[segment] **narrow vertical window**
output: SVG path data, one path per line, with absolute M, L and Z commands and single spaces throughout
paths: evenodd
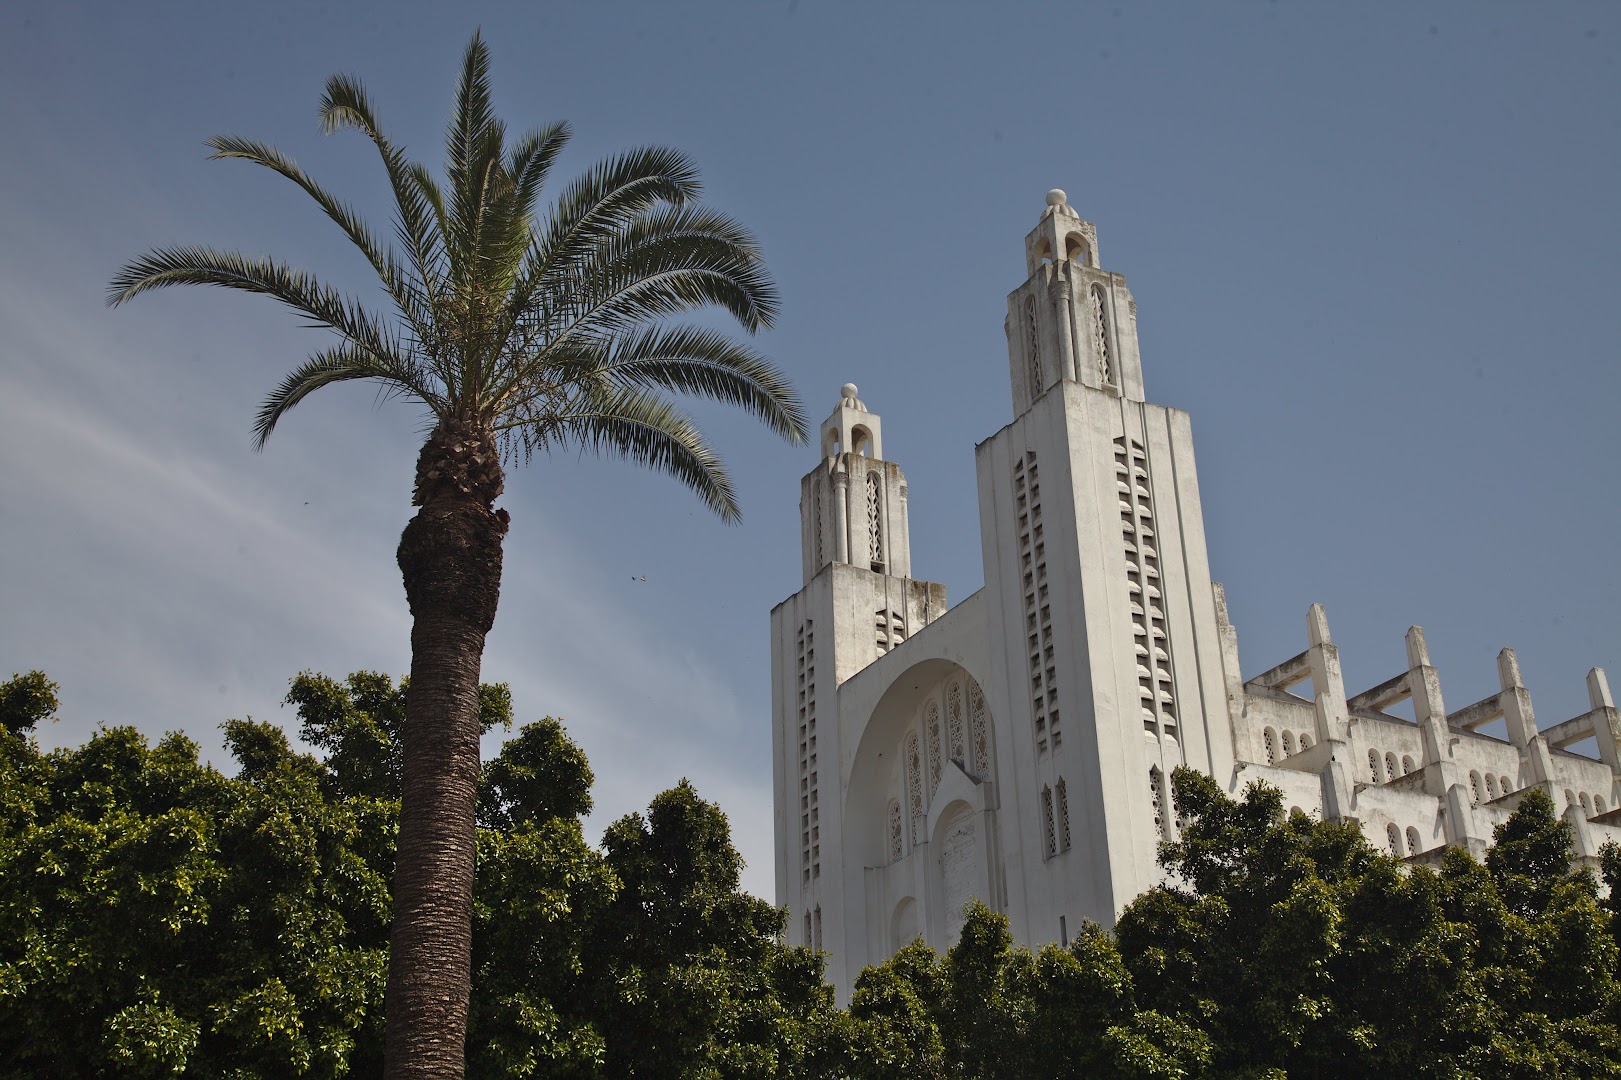
M 1282 733 L 1282 744 L 1285 757 L 1292 756 L 1295 752 L 1295 747 L 1293 733 L 1287 730 Z
M 881 511 L 880 484 L 877 474 L 869 471 L 866 476 L 868 536 L 871 569 L 875 572 L 884 573 L 885 565 L 883 550 L 883 529 Z
M 803 920 L 804 927 L 803 932 L 803 944 L 807 947 L 813 947 L 813 933 L 812 916 L 810 911 L 806 911 Z
M 1277 757 L 1277 736 L 1273 728 L 1268 727 L 1264 730 L 1263 739 L 1267 765 L 1276 765 Z
M 813 911 L 813 948 L 820 952 L 823 948 L 822 917 L 821 909 L 818 904 Z
M 1044 852 L 1046 857 L 1050 858 L 1057 853 L 1054 814 L 1053 792 L 1050 787 L 1044 786 L 1041 793 L 1044 836 Z
M 1312 743 L 1312 739 L 1310 735 L 1303 732 L 1298 736 L 1298 745 L 1301 752 L 1303 752 L 1311 747 Z
M 1421 841 L 1418 831 L 1412 827 L 1408 827 L 1406 831 L 1406 837 L 1408 853 L 1409 856 L 1415 856 L 1419 854 Z
M 1371 783 L 1378 784 L 1380 781 L 1380 758 L 1377 751 L 1370 749 L 1368 752 L 1368 758 L 1370 769 L 1370 777 Z
M 1396 755 L 1392 752 L 1387 752 L 1385 756 L 1386 776 L 1386 780 L 1394 780 L 1399 776 Z
M 1101 286 L 1093 285 L 1089 292 L 1091 309 L 1094 352 L 1098 362 L 1098 374 L 1101 382 L 1106 385 L 1115 383 L 1113 359 L 1110 352 L 1103 292 Z
M 1402 851 L 1400 834 L 1397 826 L 1394 823 L 1387 825 L 1387 841 L 1390 852 L 1393 857 L 1402 858 Z
M 1592 809 L 1589 796 L 1585 791 L 1579 794 L 1579 800 L 1582 811 L 1584 817 L 1590 817 Z
M 1039 335 L 1035 301 L 1034 297 L 1027 297 L 1025 304 L 1025 313 L 1028 367 L 1028 376 L 1030 384 L 1030 397 L 1032 402 L 1042 393 L 1044 386 L 1039 350 Z
M 813 519 L 814 538 L 813 543 L 815 568 L 820 569 L 824 562 L 823 490 L 822 483 L 818 481 L 813 492 L 815 501 Z
M 917 732 L 908 733 L 906 744 L 908 789 L 910 816 L 909 826 L 911 846 L 915 849 L 919 841 L 919 830 L 923 815 L 922 772 Z
M 1402 759 L 1402 775 L 1409 775 L 1415 770 L 1415 764 L 1411 756 L 1404 755 Z
M 971 687 L 970 698 L 970 726 L 974 755 L 974 765 L 976 773 L 986 779 L 991 778 L 990 743 L 986 705 L 982 691 L 976 685 Z
M 963 710 L 962 694 L 960 684 L 952 682 L 947 691 L 947 727 L 949 756 L 967 764 L 967 751 Z
M 1472 804 L 1478 804 L 1481 800 L 1482 791 L 1481 788 L 1481 777 L 1479 773 L 1475 771 L 1471 771 L 1470 775 L 1471 797 Z
M 897 861 L 903 856 L 903 829 L 902 812 L 899 800 L 890 799 L 887 810 L 888 842 L 889 857 L 892 862 Z
M 1163 774 L 1158 766 L 1150 767 L 1149 777 L 1155 829 L 1161 840 L 1169 839 L 1167 827 Z
M 1058 850 L 1067 851 L 1071 844 L 1071 840 L 1067 796 L 1067 789 L 1065 781 L 1061 779 L 1057 782 L 1055 789 L 1058 824 Z
M 939 710 L 936 701 L 931 697 L 925 708 L 928 764 L 929 790 L 932 794 L 939 786 L 942 771 L 941 736 Z

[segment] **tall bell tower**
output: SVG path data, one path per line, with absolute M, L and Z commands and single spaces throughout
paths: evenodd
M 1014 421 L 976 449 L 988 618 L 1000 629 L 991 636 L 1001 654 L 991 666 L 1006 682 L 993 690 L 1008 719 L 1011 760 L 1004 790 L 1026 839 L 1008 870 L 1010 915 L 1037 941 L 1087 917 L 1108 923 L 1123 905 L 1158 880 L 1156 842 L 1177 836 L 1170 790 L 1171 769 L 1185 762 L 1221 779 L 1232 775 L 1233 751 L 1188 414 L 1146 402 L 1133 299 L 1122 275 L 1101 268 L 1096 231 L 1055 188 L 1025 244 L 1027 279 L 1009 295 L 1006 326 Z

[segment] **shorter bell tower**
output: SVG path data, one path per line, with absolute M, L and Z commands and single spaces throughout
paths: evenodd
M 886 656 L 947 610 L 944 585 L 911 579 L 906 480 L 898 465 L 883 458 L 881 419 L 859 399 L 857 386 L 847 383 L 820 432 L 820 462 L 800 480 L 804 587 L 771 610 L 777 902 L 790 910 L 790 941 L 841 954 L 849 916 L 846 890 L 864 888 L 858 871 L 853 881 L 846 881 L 841 763 L 855 748 L 842 745 L 846 736 L 839 719 L 841 684 Z
M 801 500 L 804 576 L 807 585 L 821 569 L 831 563 L 862 567 L 878 574 L 903 578 L 910 576 L 906 481 L 898 466 L 882 459 L 881 420 L 858 399 L 858 387 L 848 382 L 841 389 L 840 402 L 821 427 L 822 466 L 803 477 Z

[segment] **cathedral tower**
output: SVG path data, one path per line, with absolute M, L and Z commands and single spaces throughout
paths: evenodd
M 1081 916 L 1109 923 L 1118 909 L 1157 880 L 1156 842 L 1177 836 L 1170 790 L 1170 771 L 1185 763 L 1223 779 L 1232 775 L 1233 753 L 1188 414 L 1145 402 L 1134 302 L 1123 277 L 1099 266 L 1096 228 L 1073 212 L 1063 191 L 1053 190 L 1038 225 L 1025 239 L 1027 280 L 1009 295 L 1006 325 L 1015 420 L 976 449 L 987 615 L 999 625 L 991 669 L 1007 681 L 992 689 L 1007 718 L 1010 758 L 1002 781 L 1027 843 L 1008 874 L 1010 918 L 1025 917 L 1034 940 L 1057 937 Z

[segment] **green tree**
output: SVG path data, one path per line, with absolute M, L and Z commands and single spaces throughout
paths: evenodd
M 387 876 L 365 854 L 385 849 L 394 822 L 325 798 L 316 761 L 292 752 L 278 729 L 245 721 L 227 725 L 227 745 L 253 764 L 234 780 L 197 761 L 197 745 L 173 734 L 152 745 L 129 727 L 101 730 L 81 747 L 42 755 L 30 739 L 11 742 L 0 784 L 9 811 L 0 822 L 0 1075 L 40 1077 L 125 1076 L 339 1076 L 364 1069 L 366 1042 L 380 1040 L 379 1016 L 387 952 Z
M 606 1075 L 617 1077 L 766 1077 L 803 1074 L 805 1049 L 791 1035 L 816 1022 L 813 1013 L 832 1004 L 822 985 L 820 961 L 803 950 L 784 949 L 777 939 L 784 926 L 783 912 L 740 890 L 741 856 L 731 842 L 728 823 L 719 807 L 700 798 L 689 782 L 684 782 L 652 799 L 646 814 L 630 814 L 611 825 L 603 839 L 607 865 L 621 885 L 594 931 L 593 957 L 595 1009 L 609 1033 Z
M 668 324 L 668 317 L 712 304 L 751 332 L 770 326 L 778 301 L 753 237 L 732 219 L 698 205 L 698 171 L 683 154 L 659 148 L 637 150 L 601 163 L 564 189 L 547 215 L 536 211 L 540 192 L 570 132 L 560 123 L 526 134 L 507 147 L 505 127 L 492 110 L 487 46 L 475 34 L 463 62 L 442 184 L 385 136 L 364 87 L 346 75 L 329 80 L 321 109 L 326 129 L 357 128 L 375 143 L 392 189 L 398 249 L 378 239 L 356 214 L 273 147 L 236 136 L 211 139 L 216 157 L 247 159 L 285 176 L 307 193 L 366 257 L 393 305 L 392 322 L 282 261 L 199 247 L 159 248 L 127 265 L 111 282 L 110 303 L 172 285 L 210 285 L 269 296 L 338 339 L 287 376 L 261 407 L 254 431 L 260 446 L 289 409 L 324 385 L 365 379 L 423 404 L 434 423 L 417 461 L 413 516 L 396 552 L 413 618 L 411 687 L 405 711 L 388 1014 L 388 1076 L 461 1074 L 470 983 L 481 657 L 497 606 L 507 513 L 492 506 L 504 486 L 503 458 L 567 445 L 615 454 L 675 476 L 728 521 L 739 512 L 722 462 L 667 392 L 694 394 L 744 408 L 785 438 L 804 439 L 804 416 L 784 377 L 760 354 L 708 329 Z

